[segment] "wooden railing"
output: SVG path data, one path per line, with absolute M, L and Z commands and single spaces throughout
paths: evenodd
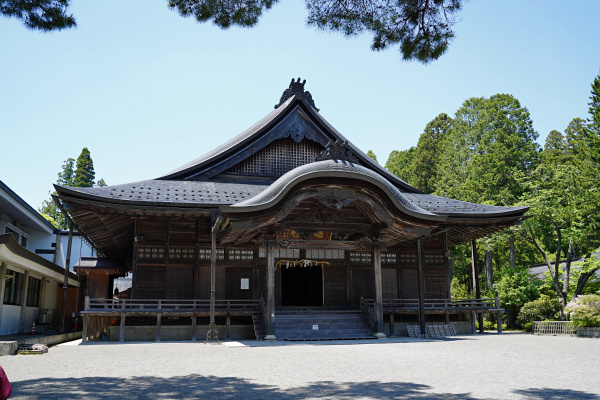
M 85 312 L 146 312 L 189 312 L 206 313 L 210 312 L 210 300 L 170 299 L 86 299 Z M 215 312 L 220 313 L 243 312 L 255 312 L 261 310 L 259 300 L 215 300 Z
M 372 328 L 374 329 L 376 325 L 376 318 L 374 310 L 374 301 L 372 300 L 364 299 L 361 295 L 360 302 L 360 307 L 363 312 L 367 317 L 370 323 Z
M 504 311 L 500 307 L 496 299 L 491 299 L 425 299 L 424 306 L 426 312 L 432 311 L 449 312 L 486 311 Z M 396 311 L 398 312 L 419 311 L 419 299 L 384 299 L 382 302 L 384 312 L 391 312 Z M 366 298 L 365 302 L 371 306 L 374 304 L 374 300 Z

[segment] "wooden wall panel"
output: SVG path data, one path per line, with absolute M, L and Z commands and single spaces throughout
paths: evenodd
M 211 266 L 199 266 L 199 286 L 198 291 L 199 295 L 199 299 L 210 299 L 210 294 L 211 282 L 210 284 L 211 274 L 210 276 Z M 215 295 L 216 299 L 225 299 L 225 292 L 226 272 L 224 266 L 217 266 L 216 270 L 215 289 Z
M 166 270 L 165 285 L 165 298 L 170 299 L 193 299 L 193 266 L 189 266 L 167 266 Z
M 136 297 L 142 299 L 161 299 L 165 298 L 165 265 L 160 266 L 137 266 L 137 272 L 136 283 L 137 281 Z
M 400 298 L 409 299 L 418 299 L 418 278 L 416 269 L 400 269 L 400 290 L 401 288 Z
M 446 271 L 442 270 L 431 270 L 429 271 L 425 271 L 425 298 L 434 299 L 442 299 L 447 298 L 447 286 Z
M 365 268 L 359 269 L 355 268 L 351 270 L 351 285 L 352 299 L 349 300 L 352 305 L 358 305 L 360 299 L 361 293 L 364 298 L 370 299 L 374 299 L 374 274 L 372 268 Z
M 398 272 L 397 268 L 382 268 L 382 295 L 383 299 L 395 299 L 399 298 L 398 276 Z
M 326 266 L 323 268 L 324 280 L 324 306 L 330 306 L 347 305 L 347 300 L 346 271 L 346 266 Z
M 140 236 L 144 236 L 146 242 L 159 242 L 164 243 L 167 239 L 167 219 L 149 218 L 141 218 L 139 221 L 139 226 L 138 231 Z
M 226 282 L 225 286 L 226 296 L 227 299 L 252 299 L 253 275 L 253 267 L 228 267 L 226 270 Z M 249 279 L 249 284 L 248 289 L 241 289 L 241 279 Z

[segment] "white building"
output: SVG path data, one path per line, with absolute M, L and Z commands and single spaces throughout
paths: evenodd
M 60 313 L 58 306 L 65 272 L 68 232 L 57 230 L 35 210 L 0 180 L 0 300 L 0 335 L 29 332 L 33 322 L 44 323 L 56 322 Z M 72 242 L 70 269 L 84 256 L 93 256 L 93 250 L 82 238 L 79 234 L 75 233 Z M 69 286 L 79 288 L 78 276 L 69 272 L 68 279 Z M 67 310 L 74 309 L 75 305 L 67 303 Z

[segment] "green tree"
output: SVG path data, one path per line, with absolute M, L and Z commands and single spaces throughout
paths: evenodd
M 57 184 L 62 186 L 85 187 L 93 187 L 95 174 L 90 153 L 87 148 L 83 148 L 76 162 L 73 158 L 69 158 L 63 162 L 61 170 L 57 175 Z M 68 221 L 54 202 L 52 198 L 48 200 L 43 201 L 42 205 L 37 211 L 57 228 L 64 229 L 68 229 Z M 98 186 L 107 186 L 102 178 L 98 182 Z M 52 196 L 57 194 L 55 191 L 50 193 Z
M 92 159 L 89 150 L 85 146 L 76 161 L 76 168 L 73 177 L 73 186 L 80 187 L 90 187 L 94 186 L 95 173 Z
M 404 60 L 415 60 L 425 63 L 438 59 L 447 49 L 450 42 L 454 37 L 453 27 L 464 0 L 401 0 L 391 1 L 381 0 L 349 1 L 327 0 L 305 0 L 308 13 L 308 24 L 322 30 L 339 32 L 347 36 L 354 36 L 366 32 L 373 34 L 372 49 L 379 51 L 398 44 Z M 253 27 L 257 24 L 264 11 L 269 9 L 279 0 L 168 0 L 168 6 L 184 17 L 193 17 L 200 22 L 211 21 L 222 29 L 226 29 L 232 26 Z M 76 26 L 76 20 L 67 12 L 71 0 L 0 0 L 0 14 L 21 20 L 28 28 L 46 31 L 59 30 Z
M 376 162 L 378 162 L 376 155 L 370 150 L 368 150 L 367 155 L 368 156 Z
M 579 153 L 579 151 L 585 148 L 586 136 L 586 132 L 587 126 L 586 121 L 580 118 L 574 118 L 567 127 L 564 132 L 565 134 L 566 149 L 567 153 L 571 156 L 577 156 Z
M 439 157 L 440 145 L 451 126 L 452 122 L 452 118 L 443 113 L 435 117 L 432 121 L 428 123 L 420 137 L 416 149 L 412 166 L 411 183 L 419 189 L 426 193 L 433 193 L 436 188 L 438 179 L 437 166 Z
M 70 0 L 0 0 L 0 14 L 21 20 L 27 28 L 40 30 L 46 32 L 68 28 L 76 26 L 76 22 L 73 16 L 67 13 L 67 9 L 70 4 Z
M 594 163 L 600 164 L 600 73 L 594 80 L 592 84 L 589 107 L 588 111 L 590 115 L 586 129 L 588 147 L 591 153 L 591 157 Z
M 514 326 L 518 314 L 521 308 L 525 303 L 536 300 L 540 296 L 539 291 L 539 283 L 528 272 L 527 268 L 515 267 L 517 268 L 508 268 L 504 270 L 502 275 L 497 284 L 497 289 L 501 306 L 510 311 L 510 320 L 509 326 Z
M 484 203 L 498 205 L 510 205 L 516 203 L 522 191 L 520 177 L 528 174 L 537 166 L 539 155 L 539 147 L 535 141 L 538 136 L 532 125 L 528 110 L 520 104 L 518 100 L 511 95 L 505 94 L 498 94 L 488 98 L 469 98 L 456 113 L 454 120 L 443 142 L 438 167 L 438 185 L 435 193 L 440 195 L 478 203 Z
M 395 150 L 391 152 L 385 165 L 386 169 L 401 179 L 409 183 L 411 179 L 412 165 L 414 158 L 416 147 L 412 147 L 407 150 L 399 151 Z

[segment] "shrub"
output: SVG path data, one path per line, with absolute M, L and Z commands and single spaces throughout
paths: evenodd
M 526 323 L 535 321 L 556 320 L 560 311 L 560 306 L 557 300 L 546 297 L 542 297 L 539 299 L 528 302 L 523 305 L 518 315 L 517 320 L 518 324 L 524 327 Z
M 575 322 L 576 325 L 582 327 L 595 327 L 600 326 L 600 295 L 583 295 L 572 299 L 570 303 L 565 308 L 566 312 L 570 313 L 570 319 Z
M 524 331 L 527 332 L 531 333 L 532 331 L 532 323 L 530 322 L 526 322 L 528 323 L 524 323 L 523 326 Z

